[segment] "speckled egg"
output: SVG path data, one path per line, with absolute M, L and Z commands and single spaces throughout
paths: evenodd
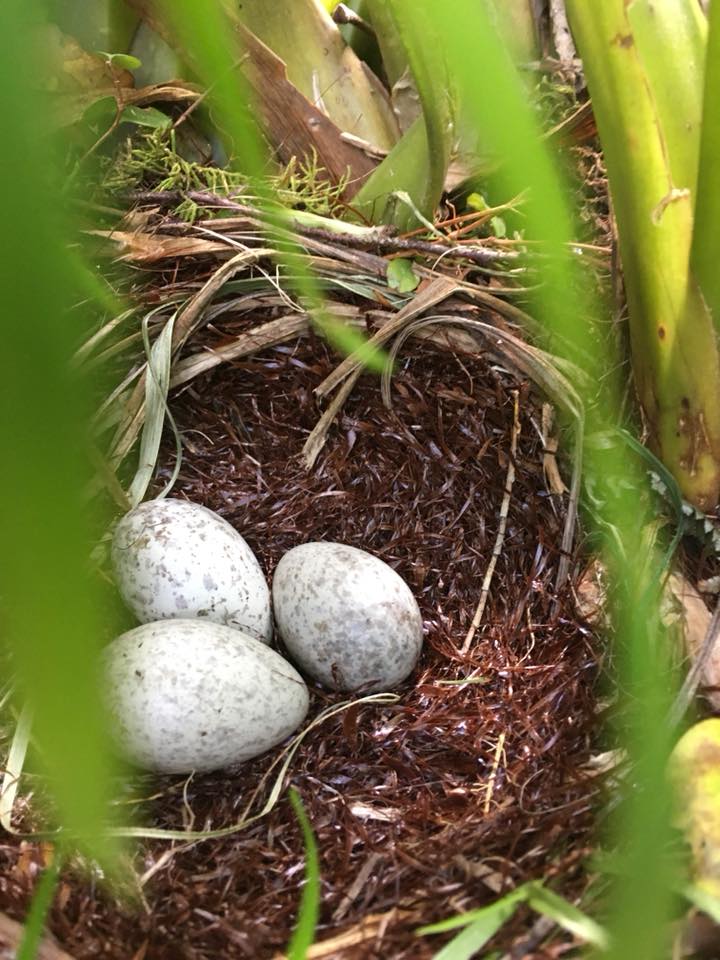
M 334 690 L 387 690 L 404 680 L 416 665 L 422 646 L 422 619 L 417 603 L 408 587 L 398 574 L 381 560 L 359 549 L 333 542 L 314 542 L 298 546 L 283 556 L 275 572 L 272 589 L 273 606 L 277 628 L 292 659 L 310 675 Z
M 126 514 L 117 525 L 112 542 L 112 561 L 117 584 L 124 601 L 142 623 L 171 618 L 203 618 L 241 630 L 269 644 L 272 634 L 272 621 L 269 589 L 259 563 L 244 539 L 229 523 L 212 511 L 200 505 L 177 499 L 161 499 L 143 503 Z
M 256 756 L 279 744 L 301 724 L 308 710 L 308 690 L 296 669 L 268 646 L 232 628 L 202 620 L 166 620 L 140 626 L 116 638 L 103 653 L 103 689 L 111 731 L 121 754 L 133 764 L 159 773 L 205 772 L 231 766 Z

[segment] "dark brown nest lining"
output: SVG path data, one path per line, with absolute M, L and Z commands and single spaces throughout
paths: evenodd
M 330 720 L 306 737 L 288 776 L 300 792 L 318 841 L 322 875 L 321 943 L 349 930 L 350 949 L 331 945 L 313 956 L 431 958 L 444 938 L 415 938 L 417 926 L 480 905 L 526 879 L 542 877 L 564 894 L 577 897 L 585 884 L 581 864 L 590 844 L 598 785 L 586 769 L 597 727 L 595 693 L 599 653 L 590 633 L 576 622 L 570 588 L 563 591 L 552 613 L 564 505 L 545 490 L 538 407 L 526 388 L 479 356 L 455 356 L 432 345 L 409 342 L 393 381 L 394 412 L 384 409 L 376 377 L 362 376 L 313 471 L 304 468 L 299 453 L 319 414 L 312 390 L 337 363 L 323 342 L 311 337 L 220 368 L 189 384 L 170 404 L 184 440 L 184 460 L 174 494 L 205 504 L 223 515 L 246 537 L 270 577 L 282 553 L 305 540 L 334 539 L 371 551 L 394 567 L 413 589 L 425 618 L 426 644 L 419 670 L 403 688 L 398 706 L 366 706 Z M 229 839 L 204 841 L 176 852 L 144 886 L 147 909 L 125 910 L 73 874 L 66 877 L 50 926 L 63 947 L 77 957 L 170 958 L 273 957 L 288 943 L 300 898 L 304 856 L 298 827 L 285 798 L 263 821 Z M 273 756 L 246 764 L 237 775 L 218 774 L 194 779 L 186 789 L 175 779 L 162 782 L 162 796 L 140 806 L 146 823 L 182 830 L 192 813 L 195 829 L 218 828 L 236 820 Z M 507 530 L 481 627 L 467 657 L 458 654 L 477 604 L 497 532 L 513 423 L 513 390 L 519 390 L 521 429 Z M 3 908 L 21 918 L 33 883 L 26 856 L 12 843 L 1 848 Z M 143 841 L 135 866 L 142 875 L 171 847 L 167 842 Z M 526 935 L 532 919 L 521 913 L 499 938 L 504 947 Z M 245 328 L 246 320 L 229 321 L 202 336 L 215 344 Z M 310 715 L 343 698 L 315 689 Z M 163 478 L 172 468 L 174 443 L 169 437 L 163 455 Z M 135 795 L 151 796 L 158 784 L 148 780 Z M 446 684 L 472 675 L 475 684 Z

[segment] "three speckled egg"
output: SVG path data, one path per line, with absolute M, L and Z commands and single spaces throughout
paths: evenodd
M 119 592 L 142 625 L 116 639 L 104 653 L 103 668 L 105 699 L 119 751 L 136 765 L 167 774 L 212 770 L 234 765 L 275 747 L 299 726 L 308 711 L 309 696 L 305 682 L 292 665 L 268 647 L 272 636 L 271 596 L 261 567 L 243 537 L 227 522 L 205 507 L 173 498 L 142 503 L 119 521 L 113 538 L 112 560 Z M 389 689 L 407 678 L 416 665 L 422 646 L 422 621 L 418 605 L 406 584 L 386 563 L 361 550 L 338 543 L 314 542 L 295 547 L 281 558 L 273 579 L 272 600 L 277 628 L 288 654 L 303 671 L 331 689 L 368 692 Z

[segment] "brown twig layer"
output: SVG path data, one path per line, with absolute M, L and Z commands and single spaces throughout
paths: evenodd
M 530 421 L 537 414 L 527 384 L 496 370 L 478 354 L 453 355 L 423 342 L 408 341 L 393 379 L 393 411 L 385 409 L 376 377 L 361 375 L 311 472 L 304 467 L 300 452 L 319 415 L 313 390 L 338 363 L 322 342 L 311 335 L 224 363 L 175 391 L 170 403 L 183 437 L 184 457 L 177 494 L 219 510 L 248 540 L 269 577 L 283 552 L 308 539 L 340 540 L 370 550 L 401 572 L 420 602 L 426 630 L 425 652 L 397 707 L 358 709 L 317 729 L 303 742 L 291 769 L 317 837 L 321 857 L 322 913 L 315 955 L 351 960 L 428 960 L 443 940 L 415 937 L 417 926 L 487 902 L 518 882 L 540 875 L 568 896 L 580 895 L 598 782 L 584 771 L 596 728 L 594 686 L 598 660 L 587 629 L 576 621 L 570 592 L 554 593 L 562 530 L 544 484 L 542 443 Z M 294 923 L 302 884 L 303 843 L 288 804 L 281 802 L 263 821 L 234 838 L 188 846 L 169 858 L 167 843 L 146 841 L 134 860 L 148 909 L 123 907 L 93 888 L 82 874 L 65 875 L 50 927 L 63 948 L 77 956 L 213 959 L 217 957 L 271 959 L 285 948 Z M 190 781 L 139 779 L 128 796 L 139 798 L 130 806 L 144 822 L 176 828 L 193 820 L 195 827 L 221 827 L 237 818 L 272 758 L 251 761 L 234 774 L 214 774 Z M 485 612 L 483 640 L 464 657 L 458 655 L 495 542 L 514 418 L 513 390 L 521 394 L 514 494 L 509 504 L 506 533 Z M 21 918 L 34 885 L 40 849 L 9 840 L 0 849 L 0 909 Z M 201 331 L 193 346 L 211 351 L 237 339 L 259 319 L 226 314 Z M 528 929 L 522 914 L 501 935 L 506 948 Z M 167 438 L 159 485 L 172 469 L 172 440 Z M 312 708 L 314 714 L 332 698 L 316 688 Z

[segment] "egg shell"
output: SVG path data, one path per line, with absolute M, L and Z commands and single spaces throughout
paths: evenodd
M 295 547 L 281 558 L 273 579 L 272 594 L 276 625 L 291 658 L 310 675 L 331 689 L 344 690 L 386 690 L 401 682 L 412 672 L 421 651 L 423 634 L 420 610 L 409 588 L 398 574 L 380 559 L 360 549 L 333 542 L 313 542 Z
M 280 743 L 300 725 L 307 714 L 309 698 L 306 684 L 292 665 L 263 643 L 232 628 L 200 620 L 167 620 L 140 626 L 116 638 L 103 653 L 103 690 L 111 731 L 120 753 L 133 764 L 159 773 L 205 772 L 231 766 L 263 753 Z
M 203 618 L 239 629 L 269 644 L 272 634 L 272 619 L 269 589 L 260 565 L 245 540 L 228 522 L 212 511 L 200 505 L 177 499 L 161 499 L 143 503 L 126 514 L 117 525 L 112 542 L 112 560 L 116 581 L 123 600 L 142 623 L 171 618 Z

